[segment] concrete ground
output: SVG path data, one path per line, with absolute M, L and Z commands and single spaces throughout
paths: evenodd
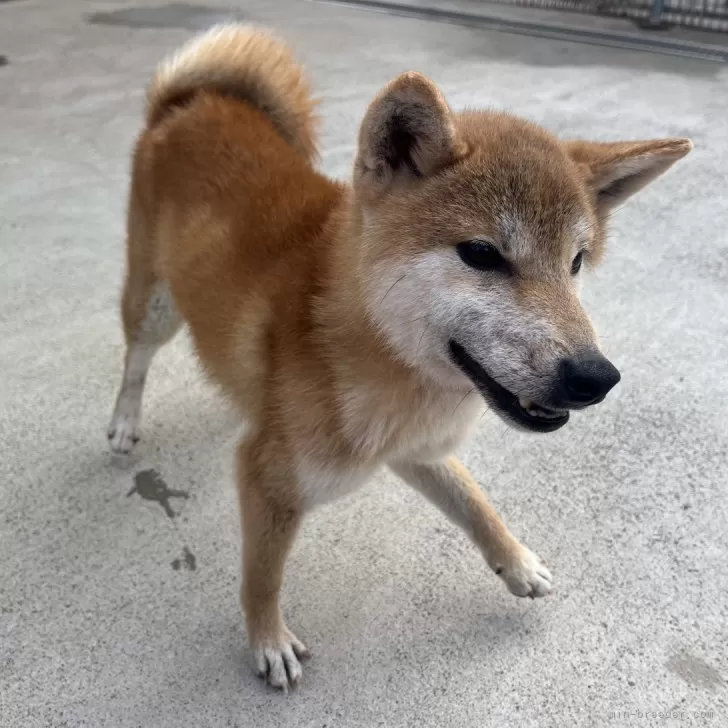
M 163 2 L 0 2 L 1 99 L 0 140 L 0 722 L 3 728 L 47 726 L 178 727 L 571 726 L 728 725 L 728 419 L 727 69 L 719 65 L 502 35 L 305 2 L 238 2 L 239 16 L 280 28 L 307 61 L 324 102 L 324 169 L 340 177 L 348 173 L 358 121 L 368 99 L 393 74 L 412 67 L 436 78 L 454 106 L 489 105 L 513 109 L 564 135 L 599 138 L 690 135 L 697 145 L 692 156 L 615 216 L 610 255 L 588 284 L 586 298 L 624 380 L 607 402 L 550 436 L 521 436 L 489 418 L 461 454 L 519 536 L 545 558 L 557 580 L 557 592 L 547 600 L 519 601 L 507 593 L 463 536 L 420 497 L 385 474 L 355 496 L 318 511 L 307 522 L 288 567 L 284 602 L 290 625 L 314 651 L 299 690 L 287 697 L 267 690 L 249 671 L 238 604 L 239 532 L 231 467 L 238 425 L 212 389 L 201 380 L 184 337 L 164 350 L 152 370 L 141 449 L 129 464 L 114 462 L 106 450 L 105 430 L 120 372 L 122 345 L 117 309 L 129 151 L 141 120 L 144 86 L 160 56 L 227 11 L 196 0 L 197 12 L 182 6 L 140 16 Z M 136 7 L 129 16 L 103 14 Z

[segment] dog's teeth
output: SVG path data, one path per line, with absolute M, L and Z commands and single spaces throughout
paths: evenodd
M 519 397 L 518 401 L 523 410 L 525 410 L 530 416 L 547 419 L 551 419 L 559 417 L 562 413 L 544 408 L 525 397 Z

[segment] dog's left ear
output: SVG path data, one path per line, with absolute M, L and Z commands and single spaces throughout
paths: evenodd
M 367 184 L 374 192 L 386 190 L 391 184 L 429 176 L 452 163 L 465 154 L 466 145 L 458 140 L 451 111 L 443 96 L 434 83 L 419 73 L 410 72 L 400 75 L 385 87 L 369 106 L 360 128 L 358 153 L 355 166 L 355 185 Z
M 688 154 L 693 147 L 692 142 L 684 137 L 658 140 L 632 142 L 602 143 L 575 141 L 566 143 L 567 152 L 585 171 L 587 182 L 595 193 L 598 209 L 605 214 L 665 172 L 677 161 Z

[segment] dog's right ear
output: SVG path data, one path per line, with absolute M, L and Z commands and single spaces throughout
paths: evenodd
M 423 75 L 412 71 L 399 76 L 387 85 L 369 106 L 360 128 L 358 153 L 355 166 L 355 186 L 367 185 L 373 192 L 386 190 L 393 182 L 426 177 L 451 164 L 466 153 L 466 145 L 457 139 L 452 113 L 439 89 Z

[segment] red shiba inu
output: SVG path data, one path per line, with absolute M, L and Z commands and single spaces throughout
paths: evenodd
M 160 67 L 149 89 L 147 123 L 136 147 L 128 216 L 128 264 L 122 307 L 127 352 L 122 384 L 108 434 L 112 450 L 126 454 L 138 439 L 142 393 L 148 368 L 156 351 L 186 322 L 205 371 L 235 401 L 250 426 L 236 458 L 244 540 L 242 598 L 256 669 L 271 685 L 285 689 L 300 679 L 305 646 L 288 628 L 278 606 L 284 563 L 304 513 L 315 505 L 354 490 L 385 464 L 435 503 L 473 539 L 488 564 L 516 596 L 548 595 L 553 578 L 539 559 L 512 535 L 465 468 L 449 455 L 486 405 L 514 426 L 542 433 L 565 426 L 571 411 L 601 402 L 620 376 L 603 354 L 578 296 L 582 268 L 600 261 L 609 211 L 691 151 L 687 138 L 611 143 L 559 140 L 536 125 L 507 114 L 473 110 L 454 113 L 432 81 L 412 71 L 395 78 L 371 103 L 360 127 L 352 185 L 332 181 L 317 171 L 314 105 L 304 75 L 285 45 L 256 29 L 228 24 L 196 38 Z

